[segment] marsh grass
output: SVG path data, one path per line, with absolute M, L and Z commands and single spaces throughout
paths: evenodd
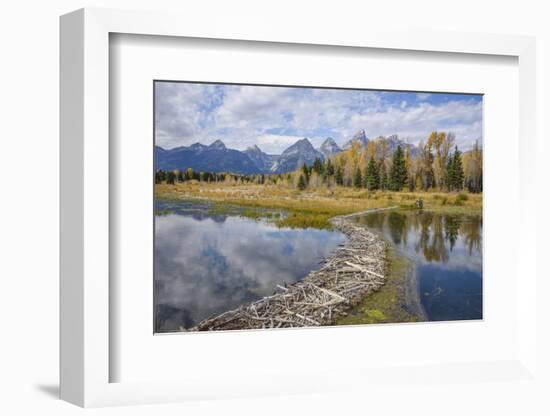
M 214 202 L 213 212 L 231 214 L 230 209 L 241 208 L 237 215 L 253 218 L 271 218 L 277 225 L 282 227 L 331 229 L 331 225 L 329 219 L 334 216 L 354 213 L 376 208 L 382 208 L 397 205 L 404 209 L 416 209 L 415 203 L 420 198 L 424 203 L 424 209 L 439 212 L 463 214 L 481 214 L 482 204 L 482 194 L 423 192 L 406 192 L 370 191 L 343 187 L 308 189 L 301 191 L 283 186 L 269 185 L 209 183 L 192 181 L 169 185 L 164 183 L 155 185 L 155 194 L 157 198 L 174 200 L 185 199 L 200 199 Z
M 276 225 L 280 227 L 299 228 L 332 229 L 332 226 L 328 219 L 327 215 L 321 214 L 309 214 L 293 212 L 285 218 L 280 219 L 276 221 Z
M 257 208 L 242 206 L 241 205 L 228 203 L 224 201 L 214 201 L 214 202 L 208 211 L 210 215 L 230 215 L 239 216 L 251 219 L 258 220 L 262 219 L 263 220 L 274 221 L 282 217 L 283 213 L 279 211 L 275 211 L 265 208 Z
M 453 205 L 458 206 L 464 206 L 466 202 L 467 200 L 468 202 L 468 195 L 467 195 L 463 193 L 460 193 L 456 195 Z

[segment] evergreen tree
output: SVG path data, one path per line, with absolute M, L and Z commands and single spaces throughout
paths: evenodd
M 343 170 L 341 166 L 338 166 L 337 170 L 336 168 L 335 179 L 337 185 L 343 185 Z
M 327 176 L 333 176 L 335 172 L 334 166 L 331 161 L 328 157 L 325 168 L 325 172 Z
M 302 173 L 299 177 L 298 184 L 298 189 L 303 190 L 306 188 L 307 184 L 305 177 Z
M 176 179 L 176 175 L 173 171 L 169 171 L 167 174 L 167 176 L 166 180 L 168 184 L 174 184 Z
M 159 184 L 165 181 L 166 179 L 166 174 L 164 170 L 158 170 L 155 174 L 155 183 L 158 184 Z
M 407 145 L 405 152 L 405 165 L 407 170 L 408 182 L 408 189 L 410 192 L 414 192 L 416 183 L 416 179 L 414 170 L 414 166 L 413 159 L 411 153 L 411 147 Z
M 365 176 L 365 187 L 369 190 L 374 190 L 378 189 L 380 185 L 380 181 L 379 168 L 376 162 L 372 156 L 371 157 L 367 166 Z
M 310 170 L 305 163 L 302 166 L 302 170 L 306 184 L 306 186 L 308 182 L 309 184 Z
M 312 170 L 318 174 L 318 175 L 322 175 L 324 172 L 324 167 L 322 162 L 319 158 L 315 158 L 312 168 Z
M 385 163 L 382 160 L 379 164 L 378 173 L 379 171 L 379 189 L 384 190 L 386 190 L 388 186 L 388 178 L 387 176 Z
M 455 160 L 456 180 L 456 185 L 459 190 L 461 190 L 464 186 L 464 169 L 462 166 L 462 154 L 459 150 L 455 148 L 455 154 L 456 162 Z
M 455 167 L 455 187 L 458 191 L 463 189 L 464 179 L 464 172 L 462 164 L 462 155 L 460 151 L 458 150 L 456 146 L 455 147 L 455 152 L 453 156 Z
M 359 167 L 357 167 L 354 173 L 353 183 L 355 188 L 360 188 L 362 185 L 362 176 L 361 171 Z
M 464 173 L 462 163 L 462 158 L 461 153 L 455 145 L 455 150 L 453 154 L 449 159 L 447 166 L 446 182 L 447 188 L 451 191 L 458 191 L 463 189 L 464 177 Z
M 404 155 L 403 151 L 400 145 L 399 145 L 394 153 L 390 173 L 389 188 L 394 191 L 401 191 L 407 182 L 408 178 Z
M 453 189 L 453 185 L 455 180 L 454 169 L 454 158 L 452 157 L 448 159 L 446 170 L 446 184 L 447 190 L 451 191 Z

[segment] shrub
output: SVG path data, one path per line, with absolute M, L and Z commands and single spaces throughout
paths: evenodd
M 463 206 L 464 204 L 464 202 L 468 200 L 468 196 L 465 194 L 461 193 L 456 196 L 454 203 L 455 206 Z

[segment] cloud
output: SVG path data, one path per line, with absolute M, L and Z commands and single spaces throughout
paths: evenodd
M 451 131 L 455 133 L 459 147 L 468 147 L 476 140 L 480 139 L 482 135 L 482 106 L 481 101 L 473 99 L 471 100 L 451 101 L 437 105 L 422 102 L 414 106 L 398 107 L 391 107 L 383 111 L 372 112 L 364 114 L 354 114 L 351 118 L 351 125 L 355 128 L 365 128 L 371 136 L 386 135 L 393 132 L 403 138 L 407 138 L 411 143 L 416 143 L 428 136 L 431 131 Z
M 426 100 L 430 98 L 432 94 L 428 93 L 417 93 L 416 96 L 418 99 L 419 100 L 424 101 L 422 100 Z
M 229 88 L 225 95 L 223 103 L 215 112 L 215 118 L 221 128 L 226 127 L 243 126 L 251 124 L 254 125 L 266 121 L 278 120 L 281 116 L 280 107 L 288 105 L 288 100 L 291 91 L 286 88 L 258 87 L 246 86 Z
M 256 143 L 264 152 L 271 154 L 275 154 L 280 153 L 280 149 L 285 149 L 292 145 L 298 141 L 304 138 L 304 136 L 285 135 L 267 134 L 258 136 Z M 319 147 L 326 138 L 327 137 L 313 137 L 309 136 L 308 139 L 314 147 Z
M 279 153 L 299 139 L 307 137 L 317 146 L 327 137 L 332 137 L 342 145 L 359 129 L 364 129 L 369 137 L 381 135 L 398 134 L 412 143 L 426 137 L 434 130 L 451 130 L 456 133 L 458 146 L 468 145 L 481 137 L 481 97 L 452 94 L 438 94 L 327 89 L 176 83 L 156 83 L 156 143 L 167 148 L 200 142 L 209 143 L 219 138 L 230 148 L 242 149 L 255 144 L 269 153 Z
M 258 137 L 258 146 L 265 152 L 270 153 L 277 152 L 281 147 L 285 148 L 293 144 L 297 141 L 303 138 L 298 136 L 288 136 L 280 135 L 268 134 L 266 135 L 262 135 Z
M 180 83 L 163 83 L 155 83 L 155 119 L 156 141 L 158 145 L 168 148 L 181 145 L 202 135 L 204 129 L 208 124 L 209 116 L 209 106 L 222 98 L 222 91 L 213 85 Z

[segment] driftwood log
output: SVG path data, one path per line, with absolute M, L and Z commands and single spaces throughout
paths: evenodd
M 378 236 L 364 228 L 353 223 L 349 218 L 360 213 L 346 216 L 339 216 L 331 219 L 334 228 L 346 235 L 346 243 L 337 249 L 327 258 L 323 260 L 323 266 L 318 270 L 312 271 L 302 280 L 286 287 L 278 285 L 274 294 L 218 315 L 203 320 L 189 331 L 195 331 L 282 328 L 331 325 L 348 314 L 348 312 L 368 295 L 377 290 L 384 284 L 386 275 L 386 243 Z

